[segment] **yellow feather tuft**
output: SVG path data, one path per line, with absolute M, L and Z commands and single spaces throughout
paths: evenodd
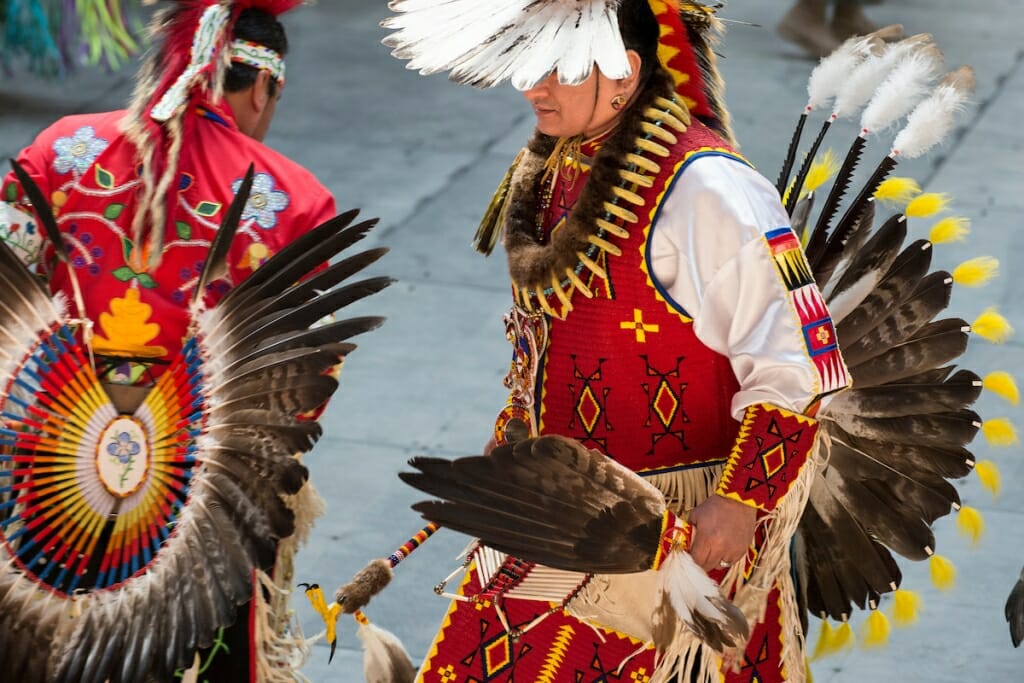
M 849 621 L 845 621 L 835 631 L 832 643 L 834 648 L 833 652 L 839 652 L 853 646 L 856 639 L 852 628 Z
M 933 216 L 945 210 L 950 202 L 950 198 L 947 194 L 941 193 L 923 193 L 914 198 L 908 203 L 904 214 L 910 218 L 925 218 Z
M 955 586 L 956 574 L 956 569 L 952 562 L 946 558 L 938 555 L 933 554 L 930 559 L 930 569 L 931 579 L 936 588 L 942 591 L 949 591 Z
M 893 614 L 894 622 L 897 627 L 905 627 L 917 622 L 921 601 L 920 597 L 916 592 L 900 589 L 893 594 Z
M 832 149 L 828 149 L 821 155 L 816 156 L 807 174 L 804 185 L 804 190 L 807 192 L 815 191 L 836 174 L 840 165 L 838 158 Z
M 812 655 L 810 659 L 813 661 L 832 654 L 831 645 L 834 639 L 834 631 L 828 619 L 822 619 L 818 638 Z
M 988 256 L 980 256 L 965 261 L 958 265 L 953 272 L 954 282 L 963 286 L 972 287 L 979 287 L 987 284 L 999 274 L 999 263 L 996 258 Z
M 990 307 L 981 313 L 975 320 L 971 327 L 973 332 L 984 339 L 993 343 L 1001 344 L 1007 341 L 1013 333 L 1014 329 L 1006 318 L 997 312 L 995 308 Z
M 981 429 L 987 441 L 994 446 L 1010 446 L 1019 443 L 1019 439 L 1014 424 L 1007 418 L 993 418 L 982 422 Z
M 864 623 L 862 641 L 863 648 L 873 648 L 882 646 L 887 643 L 891 629 L 888 619 L 882 611 L 878 609 L 873 609 L 869 614 Z
M 951 216 L 942 219 L 935 223 L 932 227 L 929 234 L 929 240 L 934 244 L 941 244 L 955 242 L 963 242 L 970 233 L 970 221 L 967 217 Z
M 912 178 L 906 177 L 895 177 L 887 179 L 881 183 L 873 195 L 877 200 L 890 206 L 899 207 L 904 207 L 917 195 L 921 193 L 920 185 Z
M 999 396 L 1013 405 L 1018 405 L 1020 401 L 1020 393 L 1014 377 L 1010 373 L 1003 371 L 994 371 L 985 376 L 983 380 L 983 387 Z
M 977 544 L 984 532 L 984 521 L 982 515 L 977 509 L 967 506 L 962 506 L 959 511 L 957 517 L 957 525 L 960 532 L 965 536 L 971 540 L 972 544 Z
M 982 486 L 991 493 L 993 497 L 997 497 L 1001 489 L 1001 475 L 997 466 L 994 462 L 987 460 L 976 462 L 975 469 Z
M 850 647 L 855 639 L 852 628 L 847 620 L 837 628 L 833 628 L 829 619 L 823 619 L 818 639 L 811 657 L 812 661 L 830 656 Z

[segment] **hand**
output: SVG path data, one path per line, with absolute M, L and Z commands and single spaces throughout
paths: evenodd
M 706 500 L 691 511 L 688 520 L 694 528 L 690 552 L 695 562 L 707 572 L 723 568 L 723 561 L 732 564 L 741 560 L 745 555 L 753 539 L 757 521 L 755 508 L 714 493 Z

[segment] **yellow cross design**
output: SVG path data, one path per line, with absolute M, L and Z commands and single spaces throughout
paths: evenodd
M 649 683 L 651 677 L 646 674 L 646 670 L 643 666 L 636 671 L 631 673 L 631 679 L 637 683 Z
M 823 325 L 819 327 L 816 337 L 820 344 L 825 345 L 829 343 L 831 339 L 831 335 L 826 325 Z
M 620 322 L 620 329 L 629 330 L 635 330 L 637 343 L 646 343 L 646 333 L 657 333 L 659 330 L 659 325 L 655 324 L 648 325 L 643 322 L 641 309 L 634 309 L 634 321 Z

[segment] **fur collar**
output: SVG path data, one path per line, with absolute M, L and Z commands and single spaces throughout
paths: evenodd
M 603 219 L 621 225 L 623 221 L 607 214 L 605 203 L 619 204 L 613 188 L 629 186 L 622 178 L 622 170 L 637 170 L 625 159 L 628 154 L 649 155 L 637 148 L 637 138 L 650 137 L 642 130 L 642 124 L 652 122 L 645 113 L 652 107 L 658 109 L 657 98 L 673 99 L 673 89 L 670 79 L 663 71 L 657 71 L 638 98 L 625 114 L 621 123 L 596 154 L 590 174 L 576 204 L 564 226 L 552 234 L 549 244 L 540 244 L 537 239 L 540 185 L 546 162 L 555 147 L 556 139 L 537 132 L 529 142 L 512 176 L 504 216 L 504 242 L 507 252 L 511 278 L 528 308 L 527 296 L 535 297 L 542 292 L 550 295 L 556 283 L 562 286 L 563 294 L 572 295 L 573 285 L 567 270 L 580 274 L 587 259 L 596 261 L 600 247 L 595 245 L 592 238 L 608 239 L 597 221 Z

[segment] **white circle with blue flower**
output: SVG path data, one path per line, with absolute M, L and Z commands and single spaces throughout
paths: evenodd
M 100 481 L 109 493 L 119 498 L 127 498 L 140 488 L 146 480 L 150 463 L 150 450 L 144 426 L 132 417 L 121 416 L 110 423 L 101 435 L 96 457 L 97 470 Z

